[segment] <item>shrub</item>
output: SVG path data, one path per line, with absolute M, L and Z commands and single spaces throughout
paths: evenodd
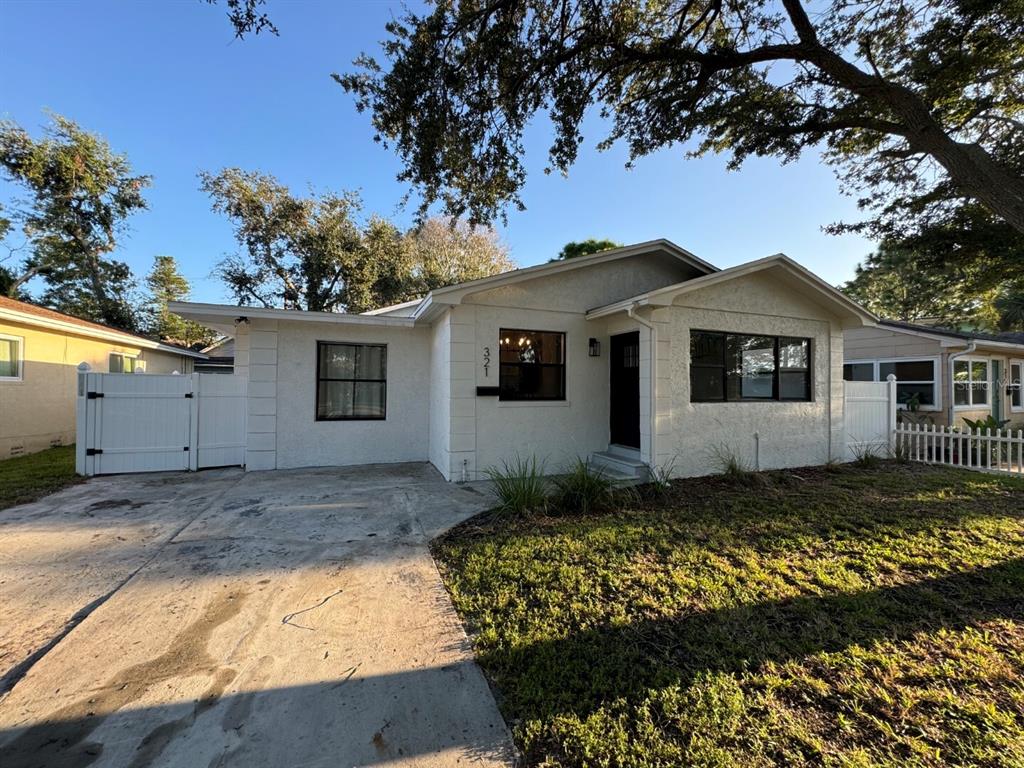
M 517 455 L 510 460 L 503 460 L 501 467 L 490 467 L 483 472 L 493 484 L 494 492 L 499 502 L 498 508 L 503 511 L 518 514 L 545 508 L 547 504 L 547 485 L 544 477 L 543 462 L 538 462 L 535 456 L 525 458 Z
M 599 468 L 591 467 L 585 460 L 577 458 L 571 468 L 563 475 L 554 479 L 555 489 L 552 500 L 553 504 L 563 512 L 586 513 L 606 507 L 613 498 L 617 484 Z

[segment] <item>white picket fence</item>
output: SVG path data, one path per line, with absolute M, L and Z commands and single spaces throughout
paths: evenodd
M 976 430 L 968 428 L 957 428 L 928 424 L 897 424 L 894 434 L 893 450 L 909 460 L 933 464 L 941 464 L 979 470 L 1024 474 L 1024 430 Z

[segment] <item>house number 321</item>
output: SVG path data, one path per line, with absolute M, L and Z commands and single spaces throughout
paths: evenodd
M 490 347 L 484 347 L 483 354 L 483 366 L 485 374 L 485 377 L 489 376 L 489 371 L 491 356 Z

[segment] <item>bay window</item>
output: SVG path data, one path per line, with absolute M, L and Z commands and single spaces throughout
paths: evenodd
M 989 364 L 987 360 L 964 359 L 953 360 L 953 392 L 954 406 L 965 409 L 972 408 L 986 408 L 989 404 L 988 390 L 989 374 Z

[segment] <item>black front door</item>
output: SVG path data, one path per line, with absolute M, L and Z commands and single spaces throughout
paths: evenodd
M 640 449 L 639 368 L 639 331 L 624 334 L 612 336 L 610 340 L 610 433 L 611 443 Z

